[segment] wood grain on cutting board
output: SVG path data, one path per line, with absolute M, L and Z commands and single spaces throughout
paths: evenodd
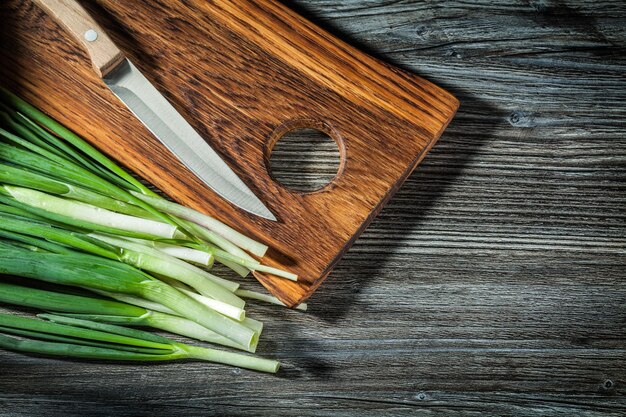
M 10 23 L 3 28 L 2 60 L 11 63 L 0 70 L 7 85 L 178 201 L 215 216 L 273 247 L 264 261 L 299 273 L 299 283 L 259 275 L 262 284 L 289 305 L 297 304 L 309 296 L 439 137 L 458 107 L 458 101 L 447 92 L 418 77 L 401 72 L 355 50 L 305 20 L 281 4 L 271 1 L 215 1 L 119 2 L 112 0 L 83 3 L 129 58 L 147 76 L 275 214 L 279 221 L 272 222 L 247 214 L 217 196 L 172 156 L 108 90 L 92 69 L 86 54 L 67 32 L 30 1 L 11 0 L 1 7 L 2 19 Z M 268 159 L 275 141 L 291 129 L 314 126 L 331 136 L 339 145 L 342 160 L 337 177 L 327 186 L 311 194 L 288 190 L 270 177 Z

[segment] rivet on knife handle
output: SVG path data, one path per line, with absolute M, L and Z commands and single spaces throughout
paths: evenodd
M 103 30 L 83 8 L 76 0 L 35 0 L 45 11 L 67 30 L 71 33 L 74 38 L 82 44 L 88 53 L 92 62 L 94 69 L 102 79 L 124 59 L 124 55 Z
M 110 89 L 130 110 L 185 166 L 215 192 L 233 204 L 249 212 L 272 221 L 276 221 L 276 217 L 254 194 L 223 160 L 163 96 L 124 55 L 103 30 L 76 0 L 34 0 L 40 5 L 75 37 L 87 50 L 96 71 Z

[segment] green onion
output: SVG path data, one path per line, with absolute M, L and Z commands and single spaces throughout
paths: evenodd
M 229 262 L 240 265 L 250 270 L 268 273 L 276 276 L 294 281 L 298 281 L 298 275 L 276 268 L 261 264 L 257 261 L 249 261 L 248 259 L 239 257 L 217 248 L 212 247 L 209 245 L 204 245 L 190 244 L 190 246 L 199 247 L 214 255 L 217 260 L 222 263 Z
M 162 304 L 183 316 L 225 337 L 242 346 L 249 347 L 258 339 L 258 335 L 246 327 L 217 313 L 166 284 L 153 278 L 148 275 L 125 264 L 119 264 L 119 268 L 114 268 L 107 262 L 98 257 L 84 254 L 70 255 L 62 255 L 46 253 L 27 253 L 23 250 L 0 244 L 0 273 L 21 276 L 66 285 L 78 286 L 128 294 L 148 299 Z
M 255 260 L 250 261 L 246 258 L 237 256 L 220 249 L 211 245 L 205 244 L 199 244 L 194 242 L 184 241 L 175 241 L 179 245 L 184 246 L 206 252 L 212 254 L 221 264 L 230 263 L 239 265 L 249 270 L 263 272 L 294 281 L 297 281 L 298 277 L 296 274 L 273 267 L 261 264 L 261 263 Z
M 0 98 L 8 105 L 34 121 L 39 123 L 61 138 L 68 142 L 101 165 L 139 190 L 147 194 L 153 194 L 150 190 L 130 175 L 116 165 L 116 164 L 71 131 L 36 108 L 4 88 L 0 87 Z
M 30 189 L 5 185 L 4 189 L 16 200 L 31 207 L 76 220 L 77 224 L 83 225 L 88 222 L 93 230 L 103 226 L 107 230 L 114 229 L 142 234 L 165 238 L 173 238 L 178 230 L 176 226 L 151 220 L 121 214 L 84 203 L 60 198 L 44 193 Z
M 34 222 L 27 218 L 10 214 L 0 213 L 0 230 L 30 236 L 28 243 L 47 249 L 50 243 L 58 244 L 71 247 L 112 259 L 117 259 L 118 255 L 114 247 L 103 242 L 91 239 L 87 236 L 79 233 L 66 230 L 44 223 Z M 62 251 L 52 250 L 52 252 L 59 253 L 63 253 Z M 24 241 L 24 237 L 18 240 Z
M 0 163 L 0 183 L 18 186 L 57 195 L 93 205 L 119 213 L 155 220 L 157 218 L 143 209 L 137 206 L 129 204 L 123 202 L 75 185 L 57 180 L 36 172 L 30 171 L 21 167 Z
M 4 197 L 3 193 L 8 193 L 4 188 L 0 186 L 0 203 L 3 207 L 0 208 L 0 212 L 15 214 L 38 221 L 45 221 L 56 226 L 61 226 L 71 230 L 96 230 L 102 232 L 120 235 L 142 238 L 156 239 L 159 237 L 140 232 L 119 229 L 89 222 L 83 221 L 70 216 L 61 215 L 41 208 L 31 206 L 21 202 L 11 197 Z M 11 208 L 5 207 L 10 206 Z
M 257 262 L 256 259 L 251 256 L 246 252 L 220 235 L 208 229 L 187 220 L 181 219 L 180 222 L 184 225 L 186 229 L 190 231 L 203 240 L 211 243 L 227 252 L 239 257 L 247 259 L 253 262 Z
M 88 160 L 85 156 L 50 133 L 20 113 L 14 113 L 18 122 L 41 138 L 38 142 L 47 145 L 46 149 L 52 148 L 52 151 L 72 161 L 77 163 L 84 168 L 126 189 L 130 188 L 134 188 L 131 184 L 116 175 Z M 39 146 L 46 147 L 41 145 Z
M 179 316 L 179 313 L 161 304 L 138 297 L 130 295 L 88 288 L 94 292 L 106 296 L 118 301 L 136 306 L 141 307 L 156 313 L 162 313 L 168 316 Z M 263 323 L 248 317 L 246 317 L 239 323 L 253 330 L 260 337 L 263 327 Z M 200 340 L 211 341 L 188 335 L 187 336 Z M 216 343 L 227 345 L 226 344 L 219 342 L 213 342 Z M 251 346 L 256 348 L 256 343 Z M 239 348 L 244 348 L 240 346 L 236 346 Z M 177 333 L 175 330 L 173 333 Z
M 141 297 L 126 294 L 87 287 L 82 287 L 84 288 L 101 295 L 106 296 L 113 299 L 118 301 L 147 309 L 152 311 L 159 312 L 172 315 L 178 315 L 178 313 L 167 307 L 163 305 L 158 302 L 148 300 Z
M 73 164 L 69 161 L 62 163 L 58 163 L 33 152 L 3 143 L 0 143 L 0 159 L 25 168 L 34 170 L 65 182 L 69 182 L 78 185 L 123 201 L 135 204 L 144 209 L 163 221 L 171 224 L 176 225 L 169 216 L 160 212 L 141 200 L 135 197 L 127 191 L 122 189 L 108 181 L 80 167 Z
M 201 326 L 194 322 L 178 316 L 159 312 L 116 301 L 49 291 L 5 283 L 0 280 L 0 302 L 62 313 L 73 313 L 69 316 L 115 324 L 123 324 L 137 326 L 148 326 L 200 340 L 246 350 L 246 348 L 231 341 Z M 262 323 L 248 318 L 244 324 L 260 335 L 262 328 Z M 254 352 L 257 343 L 250 347 L 250 352 Z
M 56 292 L 16 285 L 11 284 L 0 281 L 0 301 L 20 306 L 29 307 L 58 312 L 90 314 L 102 314 L 140 317 L 149 311 L 140 307 L 109 300 Z
M 296 281 L 298 275 L 259 263 L 269 248 L 214 218 L 162 198 L 74 133 L 20 98 L 0 87 L 0 273 L 82 288 L 108 298 L 68 294 L 61 291 L 47 291 L 0 282 L 0 301 L 56 313 L 40 315 L 52 322 L 0 315 L 0 347 L 21 351 L 97 359 L 157 361 L 190 358 L 208 360 L 276 373 L 278 362 L 186 345 L 132 328 L 118 326 L 147 326 L 254 353 L 263 327 L 262 323 L 246 316 L 244 300 L 236 294 L 240 285 L 207 272 L 216 260 L 244 278 L 253 270 Z M 283 304 L 272 296 L 241 290 L 242 296 Z
M 40 239 L 33 238 L 33 237 L 5 230 L 0 230 L 0 237 L 10 240 L 14 242 L 20 242 L 29 245 L 34 246 L 46 251 L 59 254 L 70 254 L 74 252 L 65 246 L 50 242 Z
M 51 152 L 35 144 L 28 140 L 26 140 L 19 136 L 13 134 L 1 128 L 0 129 L 0 137 L 5 139 L 14 144 L 20 146 L 45 158 L 55 163 L 63 165 L 63 164 L 67 163 L 67 159 L 60 156 L 54 152 Z M 26 134 L 27 138 L 31 132 L 21 126 L 17 125 L 19 133 Z M 0 113 L 0 120 L 7 117 L 6 114 Z M 25 132 L 21 132 L 22 128 Z
M 168 255 L 184 261 L 192 262 L 210 268 L 214 262 L 214 257 L 212 253 L 170 243 L 132 238 L 128 238 L 127 240 L 158 250 Z
M 243 350 L 252 353 L 256 352 L 257 342 L 248 347 L 242 346 L 190 320 L 184 318 L 155 311 L 147 311 L 146 314 L 139 316 L 127 316 L 96 314 L 86 314 L 56 313 L 63 316 L 87 320 L 104 323 L 128 326 L 146 326 L 203 341 Z
M 45 339 L 54 336 L 55 343 L 38 340 L 20 340 L 0 334 L 0 346 L 11 350 L 93 359 L 106 359 L 140 361 L 157 361 L 181 359 L 198 359 L 226 364 L 264 372 L 276 373 L 280 364 L 275 361 L 179 343 L 163 337 L 139 330 L 63 316 L 44 314 L 39 316 L 51 321 L 43 321 L 29 318 L 0 314 L 0 333 L 15 333 L 39 339 Z M 145 349 L 141 351 L 130 351 L 124 348 L 130 347 Z
M 35 189 L 37 190 L 54 194 L 63 194 L 69 191 L 69 187 L 66 184 L 40 174 L 25 170 L 19 167 L 2 163 L 0 166 L 0 182 L 2 183 Z
M 121 259 L 142 269 L 181 281 L 189 285 L 204 295 L 238 307 L 243 307 L 245 303 L 233 294 L 240 285 L 215 276 L 199 268 L 180 260 L 143 245 L 110 236 L 92 233 L 89 236 L 123 249 Z
M 149 340 L 135 338 L 122 335 L 115 335 L 97 330 L 87 329 L 83 330 L 61 324 L 49 323 L 18 316 L 6 314 L 0 314 L 0 326 L 7 328 L 16 328 L 35 332 L 82 338 L 103 342 L 114 343 L 140 347 L 144 347 L 156 349 L 162 349 L 166 351 L 174 351 L 169 345 Z
M 133 195 L 154 207 L 162 211 L 193 222 L 210 230 L 220 235 L 241 248 L 245 249 L 258 256 L 263 257 L 267 251 L 268 247 L 247 237 L 221 222 L 211 217 L 198 212 L 194 210 L 166 200 L 161 198 L 142 194 L 136 192 L 132 192 Z
M 75 344 L 46 342 L 38 340 L 18 339 L 6 336 L 0 333 L 0 348 L 22 352 L 48 355 L 89 359 L 127 361 L 167 361 L 177 359 L 181 359 L 187 357 L 181 352 L 175 352 L 164 355 L 152 354 L 136 352 L 130 352 L 125 350 L 100 347 L 96 347 L 92 344 L 84 346 Z
M 173 287 L 204 305 L 226 316 L 238 321 L 244 320 L 245 316 L 245 311 L 243 308 L 228 304 L 202 295 L 194 291 L 190 287 L 179 281 L 170 278 L 158 276 L 160 279 Z
M 4 126 L 26 139 L 33 144 L 54 154 L 61 157 L 66 157 L 62 151 L 42 138 L 31 124 L 32 122 L 28 121 L 20 114 L 11 109 L 4 104 L 0 102 L 0 121 L 4 121 Z
M 214 232 L 186 220 L 179 219 L 181 225 L 199 238 L 211 243 L 231 254 L 256 262 L 256 260 L 238 247 Z M 219 261 L 242 277 L 248 277 L 250 270 L 240 265 L 226 260 Z
M 215 277 L 215 282 L 206 279 L 208 274 L 211 279 L 215 276 L 174 258 L 171 259 L 166 255 L 147 247 L 135 243 L 96 234 L 86 235 L 76 232 L 71 232 L 48 225 L 30 222 L 25 219 L 0 213 L 0 229 L 32 236 L 41 236 L 48 240 L 69 246 L 110 259 L 115 259 L 144 270 L 169 276 L 183 281 L 205 294 L 223 303 L 216 303 L 212 308 L 221 312 L 218 307 L 226 308 L 225 312 L 230 312 L 229 303 L 241 309 L 245 303 L 231 293 L 238 288 L 238 284 Z M 36 240 L 31 238 L 27 243 L 37 245 Z M 228 284 L 229 288 L 223 287 L 224 283 Z
M 253 299 L 266 302 L 274 305 L 287 306 L 281 301 L 275 297 L 268 295 L 248 290 L 240 289 L 235 292 L 238 296 L 245 298 Z M 305 311 L 308 309 L 308 305 L 305 303 L 301 303 L 295 308 L 299 310 Z
M 9 327 L 0 326 L 0 333 L 5 333 L 32 338 L 49 341 L 68 343 L 75 343 L 77 339 L 70 337 L 22 329 Z M 112 345 L 108 343 L 90 341 L 82 339 L 79 344 L 86 346 L 110 348 L 108 347 L 113 347 L 117 350 L 131 352 L 149 354 L 158 354 L 171 353 L 171 351 L 160 349 L 138 347 L 120 344 L 116 345 Z
M 18 217 L 0 214 L 0 229 L 6 230 L 33 236 L 41 236 L 51 241 L 56 242 L 111 259 L 119 260 L 127 264 L 152 272 L 174 277 L 187 283 L 202 292 L 202 293 L 222 302 L 216 302 L 212 308 L 230 316 L 231 309 L 229 303 L 241 309 L 245 305 L 242 300 L 235 296 L 230 292 L 238 289 L 238 284 L 215 277 L 216 282 L 205 279 L 208 273 L 174 258 L 170 259 L 165 254 L 153 253 L 152 249 L 128 242 L 109 237 L 94 234 L 90 236 L 74 232 L 70 232 L 44 224 L 32 223 Z M 27 243 L 37 245 L 36 240 L 31 238 Z M 233 284 L 228 288 L 223 287 L 222 282 Z M 121 242 L 121 246 L 116 245 Z M 196 272 L 196 268 L 200 273 Z

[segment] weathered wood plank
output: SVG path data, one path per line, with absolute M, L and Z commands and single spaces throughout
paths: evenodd
M 175 415 L 245 415 L 360 416 L 447 415 L 621 416 L 626 408 L 626 142 L 623 129 L 626 118 L 626 5 L 617 1 L 448 2 L 324 0 L 286 2 L 351 43 L 448 88 L 462 100 L 460 112 L 437 146 L 349 253 L 311 301 L 309 314 L 257 306 L 251 313 L 267 322 L 267 338 L 259 351 L 285 361 L 284 373 L 273 377 L 204 364 L 112 365 L 54 360 L 0 352 L 0 415 Z M 317 161 L 318 173 L 331 173 L 333 153 L 321 149 Z M 285 173 L 299 171 L 285 163 L 302 149 L 296 146 L 280 150 Z

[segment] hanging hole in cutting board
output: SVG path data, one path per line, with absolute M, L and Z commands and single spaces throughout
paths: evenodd
M 285 187 L 296 191 L 308 193 L 320 190 L 330 183 L 337 175 L 341 167 L 342 154 L 336 140 L 322 130 L 315 128 L 305 127 L 288 130 L 276 138 L 270 153 L 269 162 L 270 171 L 273 178 Z

